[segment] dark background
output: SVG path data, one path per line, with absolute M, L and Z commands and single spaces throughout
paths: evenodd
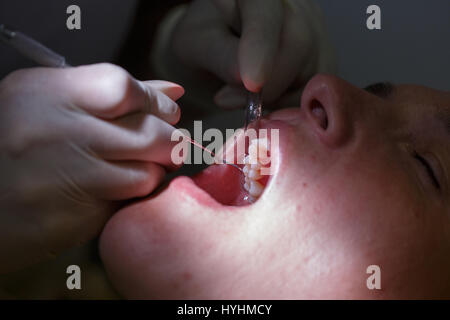
M 322 8 L 330 36 L 337 53 L 339 64 L 339 76 L 359 86 L 364 86 L 374 82 L 387 80 L 397 83 L 416 83 L 442 90 L 450 90 L 450 0 L 345 0 L 341 1 L 331 0 L 316 0 Z M 381 30 L 370 31 L 366 27 L 366 8 L 373 3 L 381 7 Z
M 417 83 L 443 90 L 450 90 L 448 75 L 450 75 L 450 0 L 316 0 L 323 10 L 327 27 L 338 57 L 340 76 L 358 86 L 363 86 L 378 81 L 387 80 L 397 83 Z M 75 65 L 106 61 L 117 61 L 131 68 L 132 73 L 138 76 L 142 68 L 132 63 L 146 54 L 147 40 L 158 20 L 168 8 L 177 3 L 189 1 L 173 0 L 148 0 L 139 2 L 135 0 L 120 0 L 64 0 L 52 1 L 54 8 L 50 13 L 44 4 L 48 1 L 10 0 L 0 0 L 0 22 L 14 25 L 19 29 L 35 37 L 66 57 Z M 13 51 L 0 44 L 0 79 L 14 68 L 33 65 L 25 60 L 18 60 Z M 70 4 L 78 4 L 82 9 L 82 31 L 69 32 L 65 27 L 65 8 Z M 373 3 L 381 7 L 382 30 L 369 31 L 366 27 L 366 8 Z M 134 13 L 133 8 L 139 8 L 138 12 L 139 18 L 136 23 L 123 30 L 123 25 L 133 20 Z M 132 36 L 127 38 L 119 45 L 113 43 L 115 39 L 123 38 L 124 33 L 133 30 Z M 57 38 L 61 36 L 62 31 L 67 42 L 60 42 Z M 124 57 L 122 48 L 131 48 Z

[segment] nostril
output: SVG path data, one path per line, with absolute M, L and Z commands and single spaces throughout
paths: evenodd
M 325 130 L 327 129 L 328 125 L 328 118 L 325 110 L 323 106 L 318 100 L 315 99 L 311 101 L 310 105 L 310 109 L 313 116 L 316 120 L 321 128 Z

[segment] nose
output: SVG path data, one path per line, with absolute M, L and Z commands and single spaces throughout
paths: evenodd
M 323 143 L 331 147 L 339 147 L 347 143 L 354 133 L 356 112 L 358 112 L 355 106 L 358 105 L 357 98 L 359 89 L 344 81 L 334 76 L 321 74 L 315 76 L 309 81 L 304 90 L 301 101 L 301 107 L 302 111 Z

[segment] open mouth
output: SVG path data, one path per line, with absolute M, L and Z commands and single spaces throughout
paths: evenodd
M 193 180 L 196 185 L 205 191 L 218 202 L 224 205 L 235 206 L 241 206 L 248 205 L 255 202 L 262 194 L 272 175 L 263 174 L 262 169 L 266 167 L 255 157 L 254 152 L 245 157 L 245 163 L 241 165 L 242 172 L 231 166 L 223 164 L 217 164 L 209 167 L 193 177 Z M 249 149 L 254 151 L 255 142 L 251 142 Z
M 266 129 L 264 136 L 259 134 L 251 139 L 249 136 L 245 145 L 245 152 L 240 154 L 236 148 L 235 144 L 232 145 L 233 155 L 231 159 L 227 154 L 226 158 L 228 162 L 237 163 L 242 171 L 232 166 L 224 164 L 218 164 L 212 165 L 201 172 L 192 177 L 193 182 L 218 202 L 223 205 L 232 206 L 242 206 L 249 205 L 256 202 L 262 195 L 267 188 L 276 173 L 278 164 L 279 152 L 279 143 L 276 141 L 273 129 L 280 130 L 274 126 L 274 122 L 266 120 L 261 120 L 258 124 L 258 134 L 262 129 Z M 276 137 L 278 141 L 278 131 Z M 240 138 L 246 139 L 246 136 Z
M 213 164 L 194 176 L 179 176 L 169 182 L 160 192 L 167 191 L 171 199 L 180 199 L 175 201 L 191 202 L 194 206 L 198 205 L 212 208 L 216 210 L 238 208 L 257 204 L 262 201 L 281 184 L 289 167 L 289 156 L 291 145 L 295 139 L 295 134 L 299 116 L 299 108 L 291 108 L 275 111 L 257 122 L 258 131 L 260 134 L 265 128 L 270 144 L 270 163 L 266 162 L 261 165 L 259 169 L 264 168 L 270 168 L 268 173 L 250 171 L 258 168 L 258 164 L 249 164 L 246 170 L 245 156 L 250 154 L 250 141 L 264 139 L 264 136 L 258 135 L 252 139 L 246 138 L 246 147 L 242 154 L 242 162 L 238 162 L 240 153 L 235 151 L 229 158 L 228 148 L 231 144 L 234 148 L 235 144 L 227 142 L 224 146 L 224 155 L 222 159 L 229 163 L 238 163 L 239 169 L 226 164 Z M 277 135 L 278 145 L 273 145 L 274 138 L 273 134 Z M 258 183 L 252 183 L 251 179 Z M 236 140 L 244 135 L 238 136 Z

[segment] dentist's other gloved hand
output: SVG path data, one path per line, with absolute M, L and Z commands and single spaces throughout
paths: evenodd
M 188 8 L 173 32 L 172 41 L 176 56 L 185 64 L 197 70 L 202 70 L 213 74 L 225 82 L 220 90 L 215 93 L 215 103 L 222 107 L 241 107 L 246 103 L 247 95 L 245 89 L 255 92 L 262 90 L 264 105 L 297 105 L 300 100 L 301 89 L 311 76 L 318 72 L 332 72 L 334 67 L 333 55 L 327 40 L 319 8 L 311 0 L 195 0 Z
M 0 82 L 0 273 L 11 271 L 57 253 L 64 249 L 87 241 L 98 235 L 107 220 L 123 200 L 147 195 L 154 190 L 163 179 L 166 169 L 174 169 L 170 157 L 172 147 L 171 134 L 180 116 L 179 106 L 174 102 L 183 95 L 185 89 L 173 83 L 162 81 L 136 81 L 122 68 L 109 64 L 100 64 L 66 69 L 34 68 L 14 72 Z

